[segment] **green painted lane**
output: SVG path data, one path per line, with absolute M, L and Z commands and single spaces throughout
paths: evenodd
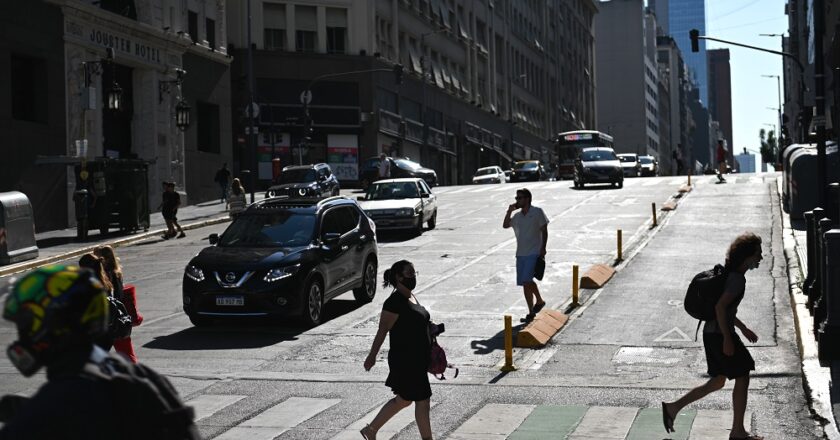
M 580 422 L 587 411 L 588 406 L 563 406 L 547 405 L 536 407 L 525 420 L 508 438 L 511 440 L 535 440 L 551 438 L 552 439 L 563 439 L 573 432 Z

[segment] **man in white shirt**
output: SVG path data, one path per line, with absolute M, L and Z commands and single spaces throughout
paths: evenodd
M 385 179 L 390 178 L 391 174 L 390 166 L 391 167 L 390 161 L 385 152 L 380 153 L 379 176 L 380 179 Z
M 514 204 L 509 205 L 503 223 L 503 228 L 509 228 L 513 227 L 517 242 L 516 259 L 517 285 L 523 286 L 523 292 L 530 312 L 520 321 L 529 322 L 545 306 L 545 302 L 541 296 L 537 285 L 534 279 L 535 268 L 539 259 L 545 257 L 548 236 L 547 227 L 549 220 L 542 209 L 531 205 L 532 195 L 527 188 L 517 190 Z M 520 211 L 513 214 L 516 209 Z

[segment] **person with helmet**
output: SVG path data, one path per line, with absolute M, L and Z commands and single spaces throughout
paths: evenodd
M 96 439 L 137 438 L 134 432 L 137 428 L 125 426 L 126 415 L 131 414 L 135 421 L 152 427 L 164 417 L 155 414 L 176 414 L 183 429 L 175 430 L 161 424 L 161 429 L 179 432 L 174 436 L 157 436 L 153 438 L 198 438 L 191 408 L 183 406 L 168 381 L 140 364 L 134 364 L 117 354 L 110 355 L 94 343 L 107 329 L 109 312 L 106 289 L 91 271 L 74 266 L 55 265 L 38 269 L 11 283 L 3 311 L 3 318 L 15 323 L 19 338 L 8 347 L 7 354 L 11 362 L 24 376 L 30 377 L 45 366 L 47 382 L 30 398 L 14 395 L 0 397 L 0 439 Z M 138 402 L 144 407 L 137 410 Z

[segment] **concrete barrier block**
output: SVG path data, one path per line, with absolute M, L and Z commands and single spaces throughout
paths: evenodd
M 671 200 L 671 201 L 666 202 L 662 205 L 661 210 L 662 211 L 671 211 L 677 208 L 677 204 L 675 201 Z
M 568 320 L 568 316 L 559 311 L 544 309 L 538 313 L 534 319 L 518 332 L 516 340 L 516 346 L 523 348 L 531 348 L 543 346 L 565 325 Z
M 590 289 L 600 288 L 601 287 L 608 282 L 615 273 L 615 271 L 612 267 L 602 264 L 596 264 L 588 269 L 582 276 L 580 282 L 580 287 Z
M 693 187 L 689 185 L 685 185 L 684 183 L 678 190 L 680 193 L 684 193 L 689 192 L 691 191 Z

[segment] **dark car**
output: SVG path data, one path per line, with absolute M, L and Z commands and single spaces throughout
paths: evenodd
M 297 317 L 308 327 L 321 323 L 323 306 L 329 300 L 351 289 L 357 302 L 368 303 L 375 297 L 378 258 L 374 224 L 352 199 L 333 197 L 320 200 L 279 197 L 256 202 L 239 214 L 221 235 L 210 234 L 211 246 L 203 249 L 186 266 L 183 281 L 183 309 L 195 326 L 210 324 L 214 318 L 264 316 L 280 318 Z
M 526 161 L 520 161 L 515 163 L 510 174 L 510 182 L 527 181 L 538 181 L 544 179 L 544 170 L 540 162 L 536 160 L 530 160 Z
M 579 156 L 574 163 L 574 171 L 573 180 L 575 188 L 583 188 L 586 184 L 597 183 L 609 183 L 619 188 L 623 187 L 624 174 L 619 160 L 612 148 L 602 147 L 582 148 Z
M 432 169 L 426 168 L 416 162 L 403 158 L 396 158 L 388 157 L 391 164 L 390 169 L 390 178 L 422 178 L 428 185 L 433 187 L 437 185 L 437 177 L 436 172 Z M 369 185 L 379 179 L 379 173 L 380 157 L 371 157 L 366 160 L 363 165 L 360 174 L 359 182 L 362 189 L 367 189 Z
M 266 198 L 281 196 L 286 196 L 294 198 L 308 197 L 315 198 L 320 198 L 339 195 L 341 185 L 328 164 L 323 163 L 306 165 L 288 166 L 283 169 L 275 184 L 266 191 Z

